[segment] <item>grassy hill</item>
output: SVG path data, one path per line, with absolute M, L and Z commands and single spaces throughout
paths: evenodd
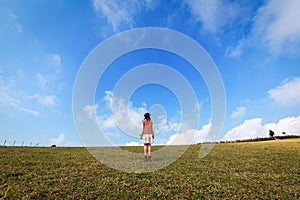
M 300 139 L 286 139 L 269 141 L 234 143 L 222 143 L 216 144 L 211 153 L 201 159 L 197 158 L 200 145 L 191 145 L 181 158 L 164 168 L 154 172 L 137 174 L 131 173 L 126 173 L 112 169 L 100 163 L 85 148 L 67 147 L 46 148 L 38 147 L 0 147 L 0 174 L 1 178 L 0 189 L 0 199 L 101 199 L 105 198 L 122 199 L 155 199 L 159 198 L 168 199 L 172 198 L 201 199 L 300 199 Z M 143 147 L 125 147 L 130 151 L 141 152 L 141 160 Z

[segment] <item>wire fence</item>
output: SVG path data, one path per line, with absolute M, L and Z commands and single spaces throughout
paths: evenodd
M 43 147 L 46 145 L 43 145 L 38 142 L 30 142 L 23 140 L 24 141 L 20 140 L 13 140 L 4 139 L 0 140 L 0 146 L 8 146 L 25 147 Z

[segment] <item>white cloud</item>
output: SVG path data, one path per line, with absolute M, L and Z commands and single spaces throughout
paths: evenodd
M 9 9 L 7 9 L 7 11 L 11 20 L 16 20 L 17 18 L 17 16 Z
M 219 0 L 186 0 L 185 2 L 188 6 L 193 16 L 197 22 L 201 22 L 202 26 L 203 26 L 203 30 L 213 33 L 217 32 L 220 28 L 233 22 L 239 16 L 241 12 L 241 8 L 237 4 L 223 1 Z
M 38 86 L 43 89 L 45 88 L 45 86 L 49 80 L 48 79 L 46 76 L 39 73 L 37 73 L 36 77 Z
M 170 137 L 166 143 L 166 145 L 186 145 L 195 143 L 199 143 L 204 142 L 209 131 L 211 127 L 211 126 L 210 122 L 209 124 L 202 126 L 202 128 L 200 130 L 190 129 L 183 132 L 174 134 L 170 136 Z
M 122 98 L 113 96 L 113 92 L 109 91 L 106 91 L 102 101 L 96 105 L 92 106 L 90 105 L 85 107 L 84 109 L 87 115 L 93 118 L 94 113 L 96 110 L 97 121 L 104 134 L 109 137 L 112 136 L 115 138 L 117 133 L 121 131 L 129 136 L 139 138 L 139 134 L 141 129 L 141 121 L 143 118 L 144 113 L 149 112 L 144 106 L 148 104 L 142 103 L 142 107 L 134 107 L 131 102 L 127 102 Z M 181 114 L 179 111 L 176 115 L 167 120 L 164 115 L 158 115 L 153 118 L 154 122 L 156 138 L 160 143 L 166 143 L 169 137 L 167 144 L 175 143 L 176 144 L 180 144 L 188 142 L 199 142 L 203 140 L 203 136 L 207 133 L 207 126 L 203 126 L 201 130 L 192 130 L 188 124 L 180 123 L 181 118 Z M 173 135 L 169 138 L 171 133 L 175 133 L 179 131 L 179 128 L 181 132 Z M 195 135 L 196 141 L 190 141 Z M 112 104 L 113 106 L 113 113 L 112 110 Z
M 22 33 L 23 31 L 23 29 L 21 25 L 19 24 L 17 24 L 16 27 L 16 29 L 18 33 Z
M 47 56 L 50 62 L 55 65 L 57 66 L 61 66 L 62 62 L 61 61 L 61 56 L 58 54 L 48 54 L 48 56 Z
M 15 91 L 14 86 L 15 82 L 14 78 L 10 83 L 4 82 L 0 73 L 0 107 L 2 108 L 11 107 L 15 109 L 17 111 L 21 111 L 35 116 L 39 116 L 39 112 L 36 111 L 29 108 L 25 106 L 19 101 L 17 99 L 15 96 L 18 96 L 13 93 Z
M 230 57 L 232 58 L 236 58 L 240 57 L 243 53 L 244 48 L 248 47 L 249 45 L 250 47 L 249 40 L 250 39 L 242 38 L 234 47 L 230 47 L 226 50 L 226 54 Z
M 300 116 L 296 117 L 287 117 L 279 120 L 278 123 L 270 123 L 265 125 L 267 128 L 272 130 L 278 135 L 282 133 L 282 132 L 286 132 L 287 134 L 300 135 Z
M 270 97 L 274 102 L 275 103 L 282 106 L 289 106 L 300 105 L 300 77 L 299 77 L 292 79 L 293 80 L 286 81 L 280 85 L 275 88 L 268 91 L 268 93 L 270 96 Z
M 123 131 L 128 134 L 137 136 L 140 131 L 141 127 L 141 121 L 144 115 L 147 111 L 145 107 L 134 107 L 131 102 L 127 102 L 122 98 L 117 97 L 113 97 L 113 93 L 110 91 L 106 91 L 105 96 L 103 99 L 106 102 L 101 106 L 102 110 L 99 110 L 99 113 L 97 113 L 97 117 L 100 127 L 104 130 L 115 128 L 121 129 Z
M 133 7 L 132 10 L 133 11 L 127 10 L 127 8 L 120 5 L 115 1 L 105 1 L 95 0 L 94 3 L 94 7 L 97 12 L 99 12 L 104 15 L 112 26 L 113 30 L 117 31 L 121 28 L 126 27 L 126 26 L 130 28 L 133 26 L 134 22 L 132 11 L 133 13 L 134 9 Z
M 200 21 L 203 25 L 203 29 L 204 29 L 210 32 L 215 32 L 221 24 L 219 23 L 221 23 L 217 17 L 218 11 L 220 7 L 221 2 L 217 0 L 213 0 L 209 1 L 201 0 L 195 1 L 197 0 L 189 0 L 191 1 L 187 1 L 187 2 L 191 9 L 193 14 L 196 19 L 196 21 Z
M 135 142 L 131 141 L 133 142 L 128 142 L 124 145 L 127 146 L 141 146 L 141 144 L 137 142 Z
M 12 106 L 14 108 L 18 111 L 23 111 L 27 113 L 31 114 L 35 116 L 39 116 L 39 112 L 36 111 L 25 107 L 19 102 L 13 98 L 8 96 L 6 96 L 5 99 L 7 101 L 8 105 Z
M 127 135 L 139 138 L 139 134 L 141 129 L 141 121 L 143 118 L 144 113 L 149 112 L 144 106 L 148 105 L 143 102 L 141 107 L 134 107 L 131 102 L 127 102 L 123 99 L 118 97 L 114 97 L 112 91 L 106 91 L 102 102 L 101 102 L 95 106 L 86 106 L 84 110 L 91 119 L 93 115 L 93 112 L 97 111 L 96 115 L 99 126 L 107 137 L 111 137 L 116 138 L 116 134 L 120 132 L 120 130 Z M 180 129 L 185 132 L 183 137 L 187 137 L 188 137 L 187 133 L 193 133 L 194 131 L 188 129 L 187 125 L 179 123 L 180 118 L 179 113 L 169 120 L 165 119 L 165 115 L 159 115 L 154 117 L 156 138 L 157 140 L 165 143 L 170 135 L 170 133 L 175 133 Z M 196 131 L 196 137 L 202 132 Z M 134 143 L 129 143 L 125 145 L 134 145 Z M 177 137 L 174 136 L 170 139 L 172 140 Z M 179 133 L 178 137 L 182 137 Z M 114 113 L 112 110 L 112 104 Z M 178 140 L 177 138 L 175 142 Z
M 9 9 L 7 9 L 8 14 L 10 19 L 12 20 L 10 21 L 13 21 L 12 27 L 15 28 L 18 33 L 22 33 L 23 31 L 23 29 L 21 25 L 16 22 L 18 17 Z
M 48 61 L 53 65 L 45 70 L 49 70 L 48 72 L 43 74 L 38 72 L 35 77 L 36 78 L 36 82 L 35 83 L 37 87 L 37 89 L 40 89 L 44 91 L 54 90 L 56 91 L 61 89 L 62 88 L 62 84 L 59 80 L 60 76 L 60 68 L 61 62 L 59 58 L 52 58 L 49 60 Z
M 272 55 L 289 54 L 295 54 L 299 53 L 300 37 L 300 24 L 297 19 L 300 19 L 300 0 L 288 0 L 284 1 L 278 0 L 274 0 L 272 1 L 267 1 L 266 5 L 263 6 L 259 9 L 257 14 L 254 18 L 254 23 L 253 27 L 252 32 L 254 36 L 253 40 L 258 39 L 258 45 L 266 44 L 267 49 Z
M 45 60 L 47 64 L 42 70 L 43 70 L 43 73 L 37 72 L 36 75 L 36 81 L 35 83 L 37 87 L 37 89 L 41 89 L 41 90 L 49 92 L 49 90 L 53 90 L 56 91 L 62 89 L 62 82 L 60 82 L 60 75 L 62 63 L 61 56 L 58 54 L 47 54 L 46 56 L 46 60 Z
M 139 12 L 151 10 L 152 9 L 156 6 L 157 2 L 149 0 L 139 1 L 128 1 L 106 0 L 93 0 L 93 4 L 94 8 L 100 15 L 104 16 L 111 25 L 113 29 L 115 32 L 126 28 L 131 28 L 134 26 L 135 22 L 134 18 Z
M 56 96 L 54 95 L 42 96 L 38 94 L 34 94 L 36 95 L 29 97 L 29 98 L 37 100 L 37 102 L 43 105 L 50 106 L 54 106 L 56 103 Z
M 258 138 L 265 137 L 269 137 L 269 130 L 273 130 L 275 133 L 275 135 L 279 135 L 283 132 L 286 132 L 287 134 L 300 135 L 300 116 L 296 117 L 287 117 L 280 120 L 276 123 L 274 123 L 262 124 L 262 120 L 261 118 L 257 118 L 246 120 L 240 125 L 228 131 L 224 136 L 222 140 L 227 141 Z
M 262 125 L 262 119 L 260 118 L 253 118 L 255 119 L 246 120 L 240 125 L 236 127 L 235 127 L 229 131 L 224 135 L 223 140 L 227 141 L 234 140 L 247 139 L 261 137 L 268 137 L 268 129 Z
M 63 133 L 61 133 L 58 138 L 51 138 L 49 139 L 49 143 L 52 144 L 58 145 L 63 144 L 64 140 L 65 142 L 65 137 Z
M 164 119 L 162 122 L 164 127 L 160 127 L 160 129 L 162 129 L 167 132 L 178 131 L 181 125 L 182 124 L 177 121 L 175 121 L 169 120 L 171 121 L 165 122 L 168 120 Z
M 96 115 L 96 111 L 98 107 L 98 105 L 96 104 L 94 105 L 86 105 L 84 108 L 85 113 L 87 114 L 90 119 L 95 120 Z
M 19 69 L 13 76 L 2 78 L 0 73 L 0 104 L 1 108 L 6 110 L 9 112 L 21 111 L 35 116 L 39 116 L 41 114 L 37 110 L 37 105 L 33 103 L 36 102 L 41 105 L 50 106 L 55 106 L 57 102 L 57 99 L 55 95 L 41 95 L 40 89 L 50 91 L 48 90 L 55 89 L 55 90 L 59 89 L 59 85 L 54 83 L 56 80 L 56 75 L 49 74 L 48 76 L 43 75 L 37 72 L 36 78 L 32 82 L 28 81 L 28 75 L 25 74 L 23 70 Z M 59 56 L 49 56 L 57 63 L 59 63 Z M 50 86 L 49 83 L 53 83 L 51 88 L 45 86 Z M 35 106 L 35 109 L 31 109 L 32 106 Z M 7 109 L 10 107 L 15 109 Z M 33 87 L 37 85 L 37 88 Z M 36 92 L 34 89 L 38 89 Z
M 41 97 L 40 95 L 39 100 L 42 104 L 43 104 L 47 106 L 54 106 L 56 103 L 56 96 L 54 95 L 49 95 L 47 96 Z
M 14 107 L 17 109 L 25 112 L 31 114 L 35 116 L 39 116 L 39 112 L 38 112 L 34 110 L 23 107 L 19 105 L 16 106 L 18 107 Z
M 242 107 L 244 106 L 241 107 L 237 107 L 235 111 L 232 112 L 231 117 L 234 118 L 238 118 L 244 116 L 247 109 L 245 108 L 247 107 Z
M 296 0 L 288 0 L 286 1 L 275 0 L 271 1 L 266 1 L 266 3 L 260 7 L 252 18 L 245 21 L 247 26 L 251 27 L 249 34 L 243 36 L 236 44 L 226 50 L 229 57 L 236 58 L 241 56 L 246 48 L 253 47 L 262 48 L 260 47 L 266 48 L 270 55 L 275 57 L 280 56 L 294 57 L 299 56 L 300 50 L 300 23 L 296 20 L 300 18 L 300 1 Z M 245 18 L 251 17 L 251 15 L 247 15 Z M 242 15 L 238 18 L 243 18 Z M 252 26 L 250 22 L 254 24 Z M 242 24 L 243 27 L 246 24 Z

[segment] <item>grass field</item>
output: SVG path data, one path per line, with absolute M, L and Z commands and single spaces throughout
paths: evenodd
M 1 176 L 0 193 L 0 199 L 101 199 L 105 198 L 120 199 L 172 199 L 176 198 L 197 199 L 300 199 L 300 139 L 281 140 L 247 143 L 226 143 L 216 144 L 211 153 L 201 159 L 197 158 L 200 145 L 191 145 L 183 156 L 165 168 L 149 173 L 126 173 L 107 167 L 95 159 L 85 148 L 65 147 L 48 148 L 30 147 L 0 147 L 0 172 Z M 143 152 L 142 147 L 128 147 L 129 150 Z

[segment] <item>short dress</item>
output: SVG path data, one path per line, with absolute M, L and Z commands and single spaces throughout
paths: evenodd
M 143 121 L 142 119 L 142 131 L 141 133 L 142 137 L 142 141 L 144 144 L 148 144 L 146 143 L 152 144 L 153 142 L 153 137 L 152 137 L 154 133 L 153 124 L 153 123 L 151 119 L 149 120 L 144 119 Z

